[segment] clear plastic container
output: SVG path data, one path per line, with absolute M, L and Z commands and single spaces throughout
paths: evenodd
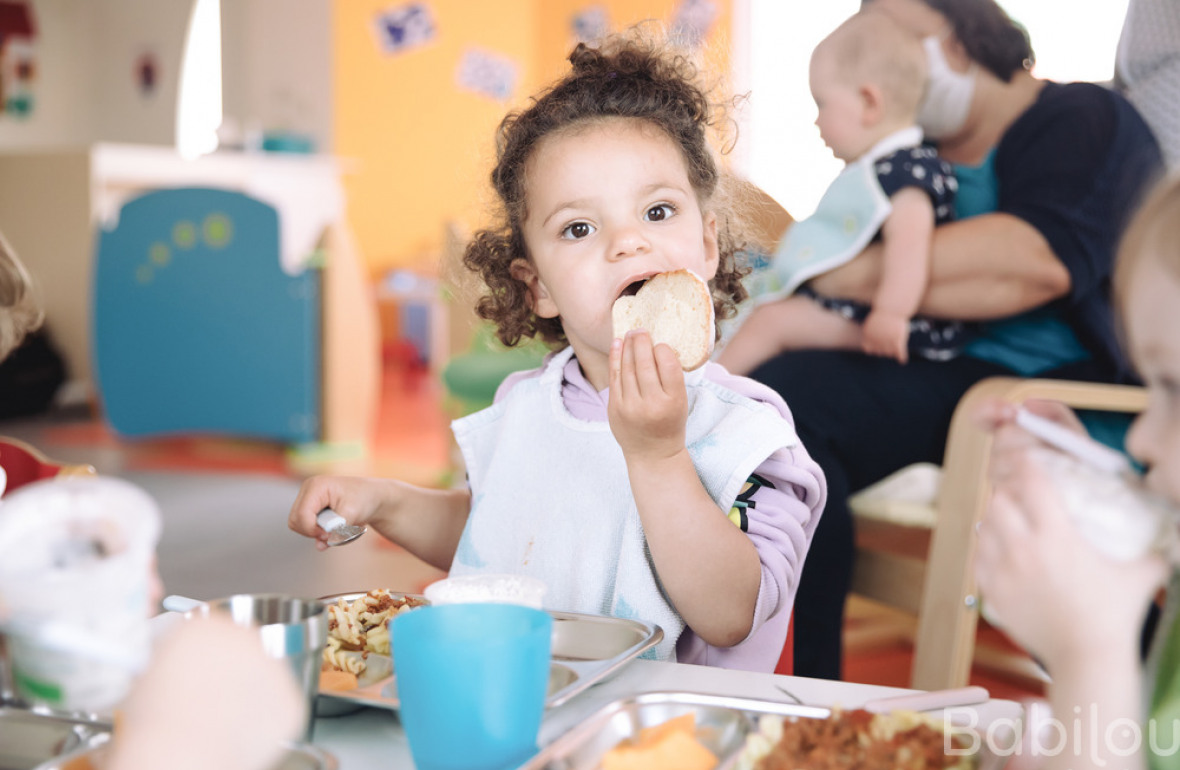
M 424 595 L 431 604 L 438 605 L 466 603 L 499 603 L 516 604 L 541 609 L 547 588 L 543 581 L 529 576 L 506 574 L 479 574 L 451 577 L 438 581 L 426 587 Z
M 151 656 L 150 615 L 155 603 L 154 559 L 161 528 L 159 509 L 145 491 L 125 481 L 110 477 L 81 477 L 45 480 L 22 487 L 0 502 L 0 594 L 6 604 L 9 654 L 16 694 L 27 702 L 73 711 L 106 712 L 120 701 Z

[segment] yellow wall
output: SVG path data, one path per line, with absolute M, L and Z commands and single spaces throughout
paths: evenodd
M 495 127 L 508 109 L 523 104 L 529 95 L 564 72 L 565 58 L 574 43 L 569 22 L 576 11 L 594 4 L 606 8 L 611 27 L 618 28 L 649 18 L 671 20 L 677 0 L 429 0 L 436 27 L 435 39 L 424 46 L 392 56 L 380 51 L 373 21 L 378 13 L 400 6 L 396 0 L 338 0 L 334 6 L 334 153 L 354 164 L 345 178 L 349 219 L 362 257 L 375 276 L 394 266 L 429 267 L 428 261 L 442 249 L 444 223 L 453 220 L 470 229 L 483 223 Z M 506 104 L 457 87 L 455 72 L 462 55 L 471 46 L 514 59 L 519 69 L 516 93 Z M 711 60 L 728 61 L 722 52 L 729 40 L 729 0 L 713 0 L 719 12 L 710 37 Z

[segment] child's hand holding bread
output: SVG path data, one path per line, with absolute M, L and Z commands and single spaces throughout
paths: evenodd
M 685 450 L 684 437 L 688 406 L 683 371 L 697 368 L 708 360 L 715 338 L 712 296 L 706 283 L 690 271 L 684 269 L 652 276 L 635 295 L 619 297 L 612 309 L 613 332 L 616 339 L 610 355 L 611 376 L 608 415 L 612 432 L 630 462 L 642 459 L 665 459 Z M 627 335 L 632 330 L 644 330 L 648 335 Z
M 635 295 L 619 297 L 612 309 L 613 330 L 615 338 L 623 338 L 627 332 L 636 329 L 646 329 L 651 336 L 653 345 L 668 344 L 675 352 L 684 371 L 694 370 L 706 362 L 712 352 L 716 336 L 713 301 L 708 284 L 694 273 L 685 269 L 655 275 L 644 284 Z

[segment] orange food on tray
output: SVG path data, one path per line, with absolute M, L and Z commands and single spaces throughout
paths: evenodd
M 358 679 L 357 675 L 349 672 L 331 669 L 322 669 L 320 673 L 319 682 L 319 687 L 320 691 L 346 691 L 358 688 Z
M 898 711 L 885 714 L 875 714 L 863 710 L 837 711 L 825 719 L 789 718 L 765 716 L 759 720 L 759 731 L 750 735 L 737 766 L 741 770 L 793 770 L 806 767 L 810 770 L 832 770 L 856 767 L 867 770 L 969 770 L 975 766 L 975 758 L 966 754 L 964 737 L 944 734 L 942 722 L 935 718 L 915 712 Z
M 603 755 L 602 770 L 712 770 L 717 764 L 717 758 L 697 740 L 694 714 L 687 713 L 655 726 L 642 729 L 636 739 L 625 741 Z

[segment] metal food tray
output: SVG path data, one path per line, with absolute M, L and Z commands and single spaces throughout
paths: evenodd
M 551 645 L 551 660 L 547 707 L 559 706 L 596 683 L 605 679 L 663 639 L 664 634 L 658 625 L 639 621 L 598 615 L 549 610 L 554 621 Z M 387 675 L 381 670 L 382 677 L 372 681 L 360 676 L 360 686 L 352 690 L 320 691 L 316 709 L 317 716 L 330 716 L 347 713 L 349 704 L 398 710 L 399 704 L 396 689 L 396 672 Z M 324 602 L 353 601 L 363 596 L 365 592 L 320 596 Z M 393 597 L 424 599 L 421 595 L 389 591 Z M 379 656 L 370 655 L 370 660 Z
M 30 770 L 67 753 L 100 745 L 109 738 L 112 724 L 64 713 L 0 705 L 0 770 Z
M 335 756 L 313 745 L 302 743 L 285 743 L 281 754 L 274 764 L 269 766 L 267 770 L 339 770 L 339 762 Z M 89 770 L 105 767 L 109 754 L 109 744 L 104 744 L 93 747 L 80 749 L 55 757 L 31 770 Z
M 651 692 L 613 701 L 544 747 L 518 770 L 598 770 L 606 753 L 623 741 L 638 736 L 642 728 L 655 726 L 686 713 L 694 713 L 697 740 L 718 758 L 717 770 L 734 770 L 748 735 L 758 730 L 758 718 L 763 715 L 821 719 L 830 716 L 830 708 L 727 696 L 679 692 Z M 1003 758 L 981 752 L 977 759 L 978 770 L 998 770 L 1004 766 Z

